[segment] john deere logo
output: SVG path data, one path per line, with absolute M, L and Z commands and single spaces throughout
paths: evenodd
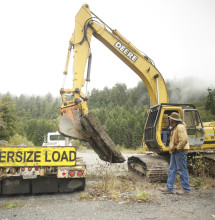
M 123 45 L 118 41 L 117 41 L 114 46 L 118 49 L 123 53 L 130 59 L 134 62 L 136 62 L 136 61 L 138 58 L 136 55 Z

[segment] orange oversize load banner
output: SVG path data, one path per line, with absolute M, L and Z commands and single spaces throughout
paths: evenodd
M 0 167 L 10 167 L 14 166 L 18 167 L 25 166 L 71 166 L 75 165 L 76 161 L 76 151 L 75 147 L 20 147 L 14 146 L 16 147 L 0 147 Z

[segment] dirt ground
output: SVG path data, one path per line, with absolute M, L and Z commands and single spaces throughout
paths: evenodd
M 190 195 L 184 196 L 173 194 L 164 194 L 160 192 L 158 188 L 161 186 L 165 186 L 165 184 L 158 185 L 155 187 L 144 189 L 153 199 L 142 203 L 136 202 L 127 203 L 122 201 L 117 202 L 113 200 L 102 200 L 90 201 L 88 200 L 84 201 L 80 200 L 80 195 L 84 192 L 77 192 L 66 194 L 58 194 L 38 195 L 34 196 L 30 195 L 20 196 L 21 195 L 7 196 L 0 196 L 0 220 L 13 219 L 81 219 L 85 220 L 86 219 L 115 219 L 119 220 L 148 219 L 199 219 L 215 219 L 215 189 L 203 189 L 205 188 L 198 189 L 192 188 L 192 191 Z M 85 193 L 89 191 L 91 186 L 97 181 L 92 179 L 92 174 L 104 173 L 112 171 L 119 175 L 122 173 L 127 175 L 127 167 L 126 162 L 122 164 L 111 164 L 111 165 L 100 160 L 96 154 L 92 152 L 88 153 L 79 153 L 78 156 L 82 156 L 87 163 L 88 167 L 88 172 L 91 177 L 87 179 Z M 126 159 L 130 154 L 124 154 Z M 3 206 L 3 204 L 7 204 L 9 206 Z M 129 194 L 131 192 L 124 192 Z M 140 182 L 142 177 L 139 178 Z

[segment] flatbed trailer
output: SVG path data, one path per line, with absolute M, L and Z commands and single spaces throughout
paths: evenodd
M 0 194 L 6 195 L 15 194 L 29 194 L 46 193 L 69 192 L 85 189 L 85 181 L 87 173 L 86 164 L 82 159 L 76 157 L 76 147 L 61 147 L 63 146 L 55 147 L 22 147 L 16 146 L 10 147 L 4 146 L 6 147 L 0 147 Z

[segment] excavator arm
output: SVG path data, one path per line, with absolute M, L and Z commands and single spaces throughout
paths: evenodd
M 61 112 L 62 116 L 59 123 L 59 132 L 65 136 L 88 141 L 95 145 L 95 140 L 90 141 L 93 131 L 89 136 L 90 130 L 95 130 L 95 127 L 97 126 L 98 133 L 94 139 L 97 139 L 97 136 L 102 136 L 101 133 L 105 134 L 102 138 L 102 141 L 106 140 L 107 136 L 100 126 L 98 120 L 90 113 L 89 115 L 87 104 L 87 95 L 82 92 L 81 90 L 87 80 L 89 82 L 90 74 L 91 57 L 92 57 L 90 45 L 92 35 L 101 42 L 117 56 L 138 75 L 146 86 L 150 96 L 152 105 L 169 102 L 165 82 L 160 72 L 159 72 L 150 58 L 141 52 L 116 30 L 113 30 L 92 12 L 87 4 L 84 4 L 77 14 L 75 20 L 75 29 L 69 43 L 68 53 L 64 73 L 66 76 L 68 72 L 69 62 L 73 50 L 74 66 L 74 74 L 73 89 L 61 89 L 61 95 L 62 99 Z M 84 75 L 87 62 L 88 61 L 87 77 L 85 81 Z M 112 145 L 112 142 L 108 141 L 107 146 Z M 69 95 L 73 97 L 68 100 L 66 99 Z M 90 126 L 95 122 L 96 120 L 96 126 Z
M 66 113 L 70 116 L 64 118 L 64 128 L 67 121 L 68 127 L 71 125 L 68 119 L 72 119 L 75 129 L 69 131 L 74 134 L 72 135 L 83 140 L 81 132 L 75 132 L 80 129 L 79 114 L 83 115 L 88 113 L 87 100 L 87 95 L 80 91 L 85 84 L 84 72 L 88 59 L 88 68 L 86 81 L 89 81 L 90 74 L 91 52 L 90 44 L 92 35 L 100 41 L 116 55 L 138 75 L 146 86 L 150 96 L 152 105 L 155 105 L 161 103 L 168 103 L 169 101 L 165 82 L 160 72 L 159 72 L 150 58 L 141 52 L 135 47 L 116 30 L 113 30 L 100 19 L 92 12 L 87 4 L 84 4 L 77 14 L 75 20 L 75 28 L 69 44 L 68 54 L 65 67 L 64 74 L 67 75 L 70 58 L 72 49 L 74 52 L 74 76 L 73 89 L 61 89 L 62 102 L 61 109 L 62 116 Z M 72 93 L 72 100 L 67 101 L 65 96 Z M 65 131 L 61 133 L 65 133 Z

